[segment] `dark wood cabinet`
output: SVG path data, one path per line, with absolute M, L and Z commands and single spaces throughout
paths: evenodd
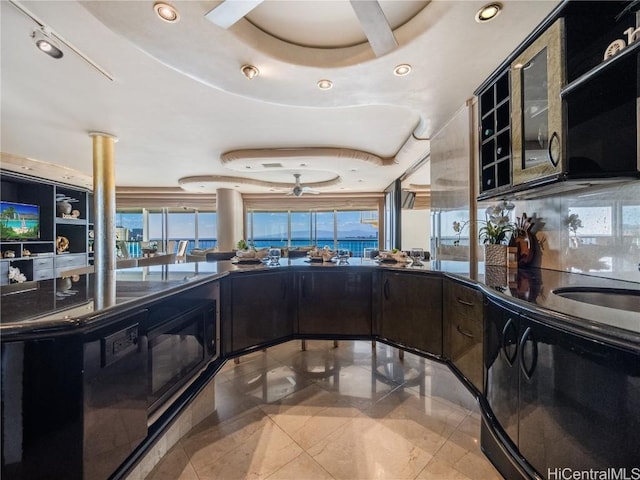
M 486 397 L 493 414 L 512 444 L 535 470 L 544 477 L 559 466 L 573 470 L 597 470 L 631 468 L 637 465 L 637 447 L 640 443 L 640 421 L 637 412 L 640 407 L 640 356 L 637 352 L 584 337 L 549 325 L 545 319 L 515 312 L 489 299 L 486 310 L 487 324 L 485 359 L 487 368 Z
M 302 335 L 311 335 L 315 334 L 358 337 L 356 336 L 370 336 L 372 332 L 372 271 L 340 271 L 331 269 L 331 271 L 311 271 L 297 274 L 298 302 L 298 332 Z
M 468 287 L 449 279 L 444 281 L 443 310 L 444 339 L 443 344 L 445 357 L 449 359 L 462 375 L 467 378 L 480 393 L 483 389 L 483 294 L 475 288 Z
M 423 273 L 397 272 L 382 272 L 381 281 L 381 336 L 395 343 L 427 353 L 440 356 L 442 352 L 443 329 L 442 324 L 442 279 L 438 276 L 430 276 Z
M 279 340 L 293 335 L 294 317 L 292 308 L 294 300 L 292 278 L 288 271 L 273 271 L 256 274 L 244 274 L 235 276 L 230 279 L 231 323 L 224 322 L 230 327 L 231 347 L 228 351 L 239 352 L 263 344 Z

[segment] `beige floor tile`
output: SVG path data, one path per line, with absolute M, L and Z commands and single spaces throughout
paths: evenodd
M 228 360 L 216 377 L 221 377 L 226 380 L 236 379 L 257 372 L 263 372 L 282 366 L 282 363 L 270 356 L 265 352 L 260 351 L 244 356 L 240 357 L 240 362 L 236 365 L 233 360 Z
M 232 378 L 230 382 L 239 394 L 247 396 L 264 403 L 268 403 L 280 400 L 294 392 L 302 389 L 311 384 L 312 381 L 301 375 L 296 374 L 291 368 L 281 365 L 268 370 L 260 370 Z
M 346 399 L 350 399 L 351 404 L 357 408 L 362 409 L 368 408 L 374 403 L 388 394 L 400 385 L 390 382 L 385 382 L 371 375 L 371 373 L 362 367 L 356 365 L 352 365 L 340 369 L 339 374 L 334 376 L 317 380 L 317 384 L 331 392 L 337 393 Z
M 149 480 L 198 480 L 197 474 L 193 468 L 186 453 L 182 447 L 177 447 L 170 450 L 160 461 L 147 478 Z
M 208 419 L 200 424 L 200 429 L 196 429 L 180 442 L 196 470 L 201 470 L 244 444 L 246 440 L 256 433 L 261 431 L 271 421 L 260 409 L 256 408 L 241 416 L 222 423 L 213 425 L 207 428 Z
M 382 478 L 395 479 L 414 478 L 430 460 L 432 456 L 375 420 L 364 416 L 360 416 L 351 420 L 332 434 L 309 449 L 308 453 L 333 476 L 338 479 L 361 479 Z
M 482 453 L 479 446 L 480 416 L 477 402 L 445 365 L 408 353 L 400 361 L 397 349 L 378 342 L 373 350 L 370 342 L 340 341 L 336 349 L 331 341 L 307 341 L 307 351 L 300 351 L 300 341 L 293 341 L 242 357 L 239 365 L 229 361 L 215 379 L 215 412 L 197 425 L 166 454 L 146 478 L 150 480 L 225 480 L 255 478 L 310 480 L 319 479 L 377 479 L 498 480 L 500 476 Z
M 460 472 L 447 463 L 434 458 L 429 463 L 417 476 L 415 480 L 473 480 Z M 479 477 L 474 477 L 478 480 L 484 480 Z
M 271 404 L 263 405 L 259 408 L 269 415 L 272 420 L 298 443 L 302 448 L 307 449 L 333 432 L 352 418 L 360 414 L 360 410 L 351 406 L 340 396 L 327 391 L 315 385 L 311 385 L 303 390 L 296 392 L 282 400 Z
M 302 453 L 302 449 L 276 425 L 270 420 L 259 429 L 255 431 L 223 456 L 218 458 L 215 462 L 202 466 L 193 465 L 200 480 L 207 480 L 222 479 L 226 480 L 243 479 L 257 479 L 266 478 L 290 462 Z
M 497 480 L 501 478 L 499 474 L 480 450 L 479 434 L 469 435 L 460 430 L 455 430 L 447 441 L 436 454 L 434 458 L 448 464 L 465 475 L 473 479 L 492 480 Z
M 329 474 L 325 469 L 312 459 L 308 454 L 304 452 L 273 474 L 268 477 L 268 480 L 332 480 L 334 477 Z

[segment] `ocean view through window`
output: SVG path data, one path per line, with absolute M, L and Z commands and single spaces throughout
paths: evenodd
M 246 223 L 247 241 L 257 248 L 273 246 L 278 247 L 294 247 L 317 246 L 321 248 L 326 246 L 332 249 L 347 249 L 355 256 L 362 256 L 364 248 L 378 248 L 378 212 L 374 210 L 366 210 L 344 211 L 340 210 L 326 211 L 260 211 L 254 210 L 247 213 Z
M 353 256 L 362 256 L 364 248 L 378 248 L 378 210 L 288 211 L 266 211 L 248 210 L 246 217 L 245 231 L 247 241 L 257 248 L 270 247 L 290 248 L 311 246 L 328 247 L 333 250 L 344 249 L 351 251 Z M 192 210 L 158 209 L 119 210 L 116 214 L 116 223 L 119 240 L 125 242 L 130 257 L 142 257 L 141 242 L 150 242 L 157 245 L 161 252 L 167 243 L 175 247 L 180 240 L 188 241 L 187 254 L 195 248 L 208 249 L 217 246 L 217 223 L 216 212 L 205 212 Z

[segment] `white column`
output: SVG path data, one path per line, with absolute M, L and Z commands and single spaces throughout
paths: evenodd
M 235 250 L 236 245 L 239 240 L 244 238 L 243 211 L 243 202 L 241 194 L 235 190 L 231 189 L 216 189 L 217 231 L 217 243 L 219 251 L 231 251 Z

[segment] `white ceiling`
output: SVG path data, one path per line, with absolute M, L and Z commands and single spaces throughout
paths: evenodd
M 264 182 L 293 182 L 293 173 L 302 173 L 302 184 L 338 179 L 316 189 L 325 192 L 380 192 L 429 150 L 429 139 L 473 95 L 473 91 L 559 2 L 540 0 L 505 1 L 502 13 L 493 21 L 482 25 L 474 21 L 475 12 L 487 2 L 443 0 L 379 2 L 400 46 L 394 51 L 376 58 L 347 0 L 267 0 L 226 30 L 204 18 L 220 1 L 171 1 L 182 16 L 175 25 L 160 21 L 153 11 L 153 1 L 23 1 L 17 2 L 55 33 L 113 76 L 113 82 L 63 45 L 64 57 L 56 61 L 36 49 L 29 35 L 37 25 L 5 0 L 0 3 L 1 39 L 1 151 L 14 159 L 23 157 L 75 169 L 80 179 L 92 175 L 91 131 L 105 131 L 120 138 L 116 146 L 116 182 L 118 186 L 169 187 L 208 192 L 223 187 L 250 193 L 287 190 Z M 222 162 L 223 153 L 254 149 L 272 149 L 273 161 L 230 155 L 234 160 Z M 409 62 L 414 70 L 406 77 L 393 76 L 393 66 Z M 254 64 L 261 73 L 251 81 L 239 71 L 243 64 Z M 308 153 L 314 148 L 352 153 L 332 158 Z M 309 155 L 291 158 L 278 149 L 303 149 Z M 322 92 L 315 84 L 324 78 L 332 80 L 334 88 Z M 261 163 L 279 163 L 282 167 L 265 169 Z M 366 157 L 380 158 L 383 164 L 361 160 Z M 185 177 L 197 177 L 195 182 L 184 181 Z M 5 160 L 2 167 L 15 168 Z M 424 177 L 412 183 L 424 184 Z

